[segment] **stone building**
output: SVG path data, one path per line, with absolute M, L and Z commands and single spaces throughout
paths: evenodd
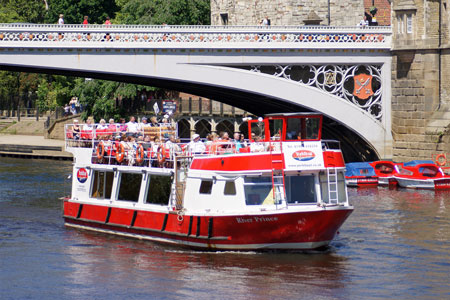
M 394 160 L 403 161 L 420 158 L 425 159 L 430 159 L 434 153 L 450 152 L 450 33 L 449 29 L 450 13 L 447 7 L 448 1 L 418 0 L 395 0 L 392 7 L 393 17 L 392 82 L 392 127 L 394 142 Z
M 319 17 L 319 25 L 342 26 L 354 26 L 360 22 L 364 15 L 364 12 L 369 12 L 371 6 L 375 6 L 378 10 L 376 15 L 379 25 L 390 25 L 390 0 L 362 0 L 358 1 L 346 0 L 211 0 L 211 25 L 259 25 L 266 16 L 271 21 L 271 25 L 305 25 L 305 22 L 312 11 Z

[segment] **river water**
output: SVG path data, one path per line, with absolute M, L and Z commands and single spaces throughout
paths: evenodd
M 176 248 L 141 241 L 64 228 L 59 197 L 69 194 L 70 183 L 66 178 L 71 172 L 71 162 L 0 158 L 0 299 L 377 299 L 450 299 L 450 192 L 378 189 L 348 190 L 355 209 L 328 250 L 306 253 L 211 253 L 180 250 Z

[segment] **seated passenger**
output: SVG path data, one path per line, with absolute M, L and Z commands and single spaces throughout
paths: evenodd
M 256 136 L 255 138 L 255 142 L 251 143 L 250 146 L 250 151 L 253 152 L 264 152 L 265 150 L 264 143 L 261 138 L 261 136 Z
M 126 123 L 125 124 L 126 120 L 123 118 L 121 118 L 120 121 L 119 130 L 122 135 L 126 133 L 127 131 L 127 127 L 128 127 Z
M 196 134 L 194 134 L 191 141 L 187 146 L 187 151 L 191 154 L 201 154 L 205 152 L 206 151 L 206 147 L 200 138 L 200 135 Z
M 79 126 L 79 122 L 76 118 L 74 121 L 74 125 L 72 127 L 73 138 L 74 140 L 78 140 L 80 139 L 81 129 L 80 124 Z
M 138 135 L 141 130 L 140 124 L 136 122 L 136 120 L 134 116 L 132 116 L 131 115 L 130 120 L 127 124 L 127 136 L 130 136 L 137 137 Z
M 107 130 L 110 135 L 114 135 L 117 130 L 118 129 L 116 124 L 115 123 L 113 118 L 109 119 L 109 121 L 108 130 Z

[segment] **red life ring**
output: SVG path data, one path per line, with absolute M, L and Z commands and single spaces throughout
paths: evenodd
M 97 145 L 96 154 L 98 160 L 102 160 L 104 156 L 105 152 L 105 149 L 104 144 L 105 143 L 101 142 Z
M 436 160 L 435 161 L 437 165 L 441 167 L 446 165 L 447 161 L 446 159 L 446 155 L 444 154 L 440 154 L 436 156 Z M 442 157 L 442 161 L 441 159 Z
M 166 150 L 164 144 L 163 146 L 159 146 L 157 154 L 157 159 L 159 164 L 163 164 L 165 162 L 166 158 Z
M 139 165 L 140 164 L 143 162 L 144 158 L 144 149 L 142 145 L 143 144 L 139 144 L 136 150 L 136 161 Z
M 123 161 L 125 153 L 125 150 L 123 144 L 119 143 L 121 144 L 118 144 L 118 146 L 116 150 L 116 157 L 115 155 L 117 162 L 121 163 Z

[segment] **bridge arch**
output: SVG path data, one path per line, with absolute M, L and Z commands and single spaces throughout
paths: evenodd
M 334 28 L 293 28 L 269 29 L 276 32 L 263 32 L 253 39 L 248 39 L 251 33 L 262 29 L 244 28 L 237 32 L 226 32 L 222 29 L 186 29 L 201 32 L 192 36 L 185 28 L 172 30 L 174 39 L 152 39 L 167 34 L 162 32 L 155 33 L 139 32 L 148 28 L 133 29 L 138 33 L 130 40 L 130 28 L 115 29 L 117 38 L 114 42 L 101 40 L 105 29 L 84 28 L 66 29 L 62 40 L 48 39 L 33 41 L 38 34 L 33 34 L 33 40 L 27 41 L 13 38 L 0 42 L 0 68 L 14 70 L 80 76 L 150 85 L 182 91 L 213 99 L 241 108 L 257 115 L 276 112 L 315 111 L 325 114 L 326 136 L 340 139 L 350 151 L 365 159 L 392 158 L 392 137 L 390 129 L 390 78 L 389 33 L 384 27 L 383 32 L 369 33 L 360 29 L 351 29 L 354 33 L 343 32 Z M 383 79 L 382 118 L 377 118 L 348 101 L 322 90 L 284 78 L 244 69 L 255 65 L 272 66 L 302 65 L 303 64 L 331 65 L 336 64 L 375 64 L 380 66 Z M 83 31 L 96 32 L 100 38 L 91 40 L 78 39 L 76 34 Z M 48 31 L 64 31 L 64 28 L 52 28 Z M 306 39 L 304 34 L 299 34 L 300 30 L 312 38 Z M 273 36 L 272 40 L 258 37 Z M 41 27 L 33 30 L 44 32 Z

